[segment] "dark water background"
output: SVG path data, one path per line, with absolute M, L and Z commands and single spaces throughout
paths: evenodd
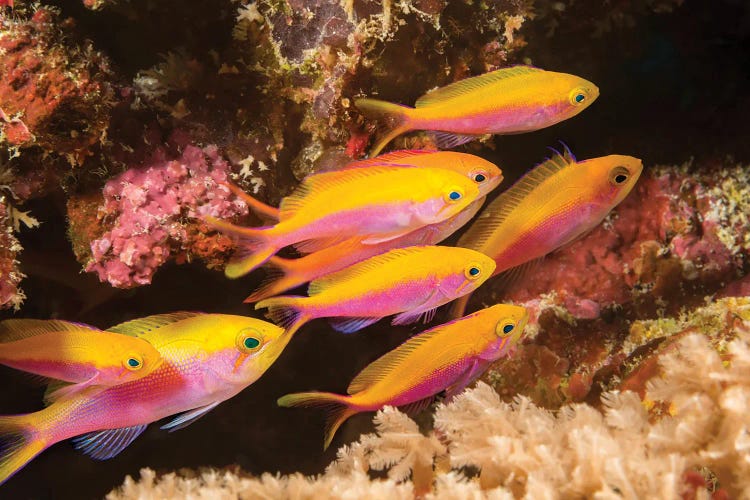
M 602 93 L 598 101 L 578 117 L 531 134 L 496 138 L 496 150 L 485 149 L 478 153 L 502 166 L 508 183 L 545 157 L 546 148 L 564 139 L 580 159 L 615 153 L 642 157 L 645 165 L 682 163 L 693 156 L 697 165 L 731 156 L 750 165 L 750 2 L 742 0 L 689 0 L 672 14 L 638 17 L 635 27 L 616 29 L 596 39 L 564 24 L 548 39 L 542 23 L 528 22 L 523 31 L 530 45 L 524 50 L 536 66 L 580 75 L 598 84 Z M 75 452 L 69 442 L 59 443 L 39 456 L 0 489 L 1 498 L 98 498 L 120 483 L 127 474 L 136 475 L 142 466 L 164 471 L 187 467 L 238 465 L 247 472 L 318 473 L 334 458 L 336 448 L 370 429 L 371 414 L 354 417 L 340 431 L 327 453 L 321 453 L 322 416 L 312 410 L 277 409 L 275 399 L 289 392 L 311 389 L 342 391 L 361 368 L 415 332 L 417 328 L 394 328 L 383 322 L 358 334 L 346 336 L 332 331 L 324 321 L 316 321 L 303 328 L 277 362 L 261 380 L 186 429 L 170 434 L 153 425 L 118 457 L 101 463 Z M 61 318 L 89 323 L 104 328 L 127 319 L 179 310 L 259 315 L 240 302 L 262 277 L 262 271 L 235 282 L 198 265 L 164 266 L 149 287 L 115 292 L 92 276 L 81 274 L 65 237 L 64 198 L 53 196 L 27 205 L 44 224 L 38 230 L 22 232 L 24 270 L 29 276 L 22 284 L 29 298 L 16 317 Z M 180 26 L 180 12 L 173 18 L 154 18 L 149 25 L 134 25 L 116 14 L 88 12 L 76 1 L 60 2 L 64 14 L 76 17 L 80 29 L 127 74 L 155 64 L 155 54 L 187 44 L 188 36 Z M 39 409 L 42 391 L 13 370 L 1 369 L 0 414 L 28 412 Z M 201 33 L 190 33 L 190 40 L 214 37 L 214 46 L 228 43 L 233 19 L 212 18 L 208 8 Z M 81 314 L 81 308 L 94 306 Z

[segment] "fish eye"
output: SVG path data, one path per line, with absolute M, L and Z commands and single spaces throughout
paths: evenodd
M 511 334 L 515 328 L 515 324 L 511 322 L 505 321 L 497 324 L 496 330 L 496 334 L 502 337 L 505 337 Z
M 570 103 L 576 106 L 583 104 L 586 101 L 588 92 L 585 88 L 580 87 L 571 91 L 569 97 Z
M 465 273 L 466 278 L 472 280 L 477 279 L 482 273 L 480 265 L 476 263 L 472 263 L 466 268 Z
M 138 370 L 143 367 L 143 362 L 139 355 L 132 355 L 127 357 L 125 361 L 125 367 L 129 370 L 134 371 Z
M 448 191 L 446 197 L 446 201 L 449 203 L 453 203 L 458 201 L 463 198 L 463 190 L 458 187 L 451 187 Z
M 624 184 L 630 177 L 630 173 L 625 167 L 619 166 L 613 169 L 610 174 L 610 183 L 615 186 Z
M 242 329 L 238 335 L 236 341 L 236 346 L 240 351 L 248 353 L 255 351 L 263 344 L 263 337 L 261 333 L 253 328 Z
M 482 183 L 483 182 L 487 179 L 487 175 L 482 172 L 478 172 L 473 175 L 473 180 L 478 183 Z

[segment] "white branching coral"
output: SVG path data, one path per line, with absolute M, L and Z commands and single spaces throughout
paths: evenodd
M 508 404 L 502 401 L 490 386 L 481 383 L 436 410 L 434 430 L 424 436 L 415 422 L 394 408 L 386 408 L 375 415 L 376 432 L 340 449 L 337 460 L 319 477 L 263 475 L 255 479 L 211 471 L 191 479 L 170 474 L 156 480 L 152 471 L 144 470 L 140 483 L 128 478 L 122 487 L 108 496 L 110 500 L 130 498 L 147 499 L 189 495 L 193 498 L 412 498 L 416 495 L 427 499 L 454 498 L 595 498 L 599 499 L 680 498 L 696 485 L 686 477 L 709 478 L 733 498 L 750 498 L 750 333 L 745 322 L 738 322 L 734 341 L 718 349 L 704 334 L 691 334 L 683 338 L 661 358 L 663 377 L 650 383 L 648 397 L 657 404 L 650 409 L 634 392 L 610 392 L 603 394 L 601 410 L 585 404 L 569 405 L 555 412 L 539 407 L 523 396 Z M 372 471 L 387 470 L 386 479 L 373 478 Z M 694 497 L 709 498 L 709 491 L 703 487 Z

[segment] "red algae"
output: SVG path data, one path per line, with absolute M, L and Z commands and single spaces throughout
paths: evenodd
M 112 76 L 106 58 L 96 52 L 89 41 L 78 46 L 62 45 L 61 41 L 72 37 L 72 21 L 62 21 L 52 8 L 39 8 L 27 21 L 18 16 L 0 16 L 0 81 L 0 135 L 9 145 L 20 147 L 39 146 L 46 151 L 67 155 L 73 163 L 81 164 L 89 152 L 89 148 L 99 141 L 107 126 L 113 91 L 108 81 Z

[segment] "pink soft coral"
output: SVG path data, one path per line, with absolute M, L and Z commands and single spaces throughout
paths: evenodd
M 247 214 L 248 209 L 245 203 L 233 195 L 225 185 L 230 167 L 220 156 L 215 145 L 203 149 L 193 146 L 186 146 L 180 158 L 173 160 L 167 159 L 161 151 L 142 167 L 132 168 L 107 183 L 103 191 L 105 202 L 99 209 L 99 220 L 112 222 L 112 229 L 91 242 L 92 257 L 86 267 L 87 271 L 97 272 L 101 280 L 121 289 L 150 283 L 155 270 L 172 256 L 186 261 L 197 248 L 204 248 L 206 255 L 199 255 L 210 260 L 212 252 L 226 252 L 232 244 L 222 236 L 206 236 L 210 231 L 194 218 L 206 215 L 224 219 Z M 195 244 L 198 238 L 215 238 L 211 245 Z

